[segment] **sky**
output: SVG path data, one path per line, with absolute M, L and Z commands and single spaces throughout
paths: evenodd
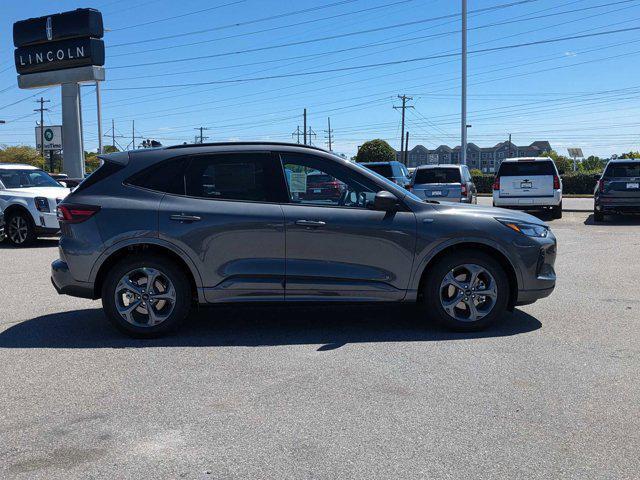
M 0 12 L 0 121 L 0 145 L 35 145 L 36 98 L 50 99 L 44 119 L 46 125 L 61 124 L 60 87 L 30 90 L 18 89 L 13 58 L 12 24 L 16 21 L 87 6 L 102 11 L 105 26 L 106 80 L 101 84 L 104 143 L 111 145 L 114 121 L 116 146 L 129 149 L 135 132 L 137 147 L 143 139 L 157 139 L 164 145 L 193 142 L 200 126 L 208 141 L 260 140 L 296 141 L 295 131 L 303 125 L 303 109 L 307 108 L 311 143 L 325 148 L 330 117 L 334 151 L 351 156 L 366 139 L 382 138 L 399 150 L 401 126 L 398 94 L 412 96 L 405 116 L 410 148 L 418 143 L 429 147 L 460 144 L 461 1 L 453 0 L 127 0 L 77 1 L 3 0 Z M 469 141 L 483 147 L 507 140 L 509 133 L 518 146 L 545 139 L 562 155 L 568 147 L 581 147 L 586 155 L 606 156 L 638 148 L 640 21 L 640 0 L 468 0 L 468 105 Z M 94 85 L 81 87 L 85 150 L 94 152 L 99 144 Z

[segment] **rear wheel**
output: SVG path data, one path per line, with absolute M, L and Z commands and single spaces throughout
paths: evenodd
M 554 219 L 561 219 L 562 217 L 562 200 L 559 205 L 555 207 L 552 208 L 552 214 Z
M 102 289 L 102 301 L 104 310 L 110 322 L 121 331 L 133 337 L 144 338 L 156 337 L 173 330 L 188 317 L 191 305 L 191 290 L 189 280 L 184 272 L 170 260 L 164 257 L 151 255 L 140 257 L 127 257 L 112 267 L 105 279 Z
M 509 284 L 507 275 L 502 266 L 492 257 L 482 252 L 464 250 L 451 253 L 443 257 L 432 267 L 424 284 L 423 294 L 429 315 L 434 315 L 437 321 L 447 327 L 455 330 L 466 331 L 478 330 L 486 327 L 502 317 L 507 308 L 509 295 Z
M 594 221 L 597 222 L 603 222 L 604 220 L 604 214 L 600 211 L 594 209 L 593 215 L 594 217 Z
M 26 246 L 34 242 L 36 238 L 35 230 L 35 226 L 29 214 L 21 211 L 9 213 L 6 219 L 5 232 L 6 230 L 6 237 L 11 244 L 18 247 Z

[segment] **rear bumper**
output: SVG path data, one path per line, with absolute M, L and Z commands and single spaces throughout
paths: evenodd
M 51 265 L 51 281 L 58 294 L 63 294 L 83 298 L 94 299 L 96 298 L 93 284 L 78 281 L 73 278 L 66 263 L 61 260 L 55 260 Z
M 604 213 L 608 212 L 615 213 L 633 213 L 640 214 L 640 198 L 622 198 L 596 197 L 594 200 L 594 209 Z
M 500 196 L 499 192 L 495 191 L 493 193 L 493 202 L 496 207 L 514 207 L 524 209 L 530 208 L 531 209 L 547 207 L 555 207 L 559 206 L 562 200 L 562 191 L 556 190 L 553 195 L 537 197 L 533 196 L 529 197 L 505 196 Z

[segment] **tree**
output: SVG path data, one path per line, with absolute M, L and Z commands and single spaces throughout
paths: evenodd
M 116 147 L 111 145 L 107 145 L 103 147 L 103 153 L 106 153 L 104 154 L 119 152 L 120 150 Z
M 360 163 L 369 162 L 387 162 L 396 160 L 396 152 L 386 141 L 379 139 L 375 139 L 366 142 L 360 147 L 356 156 L 356 161 Z
M 0 163 L 19 163 L 32 165 L 42 169 L 44 165 L 43 159 L 35 148 L 28 146 L 7 146 L 9 147 L 0 148 Z
M 582 161 L 580 165 L 580 169 L 584 171 L 603 171 L 605 162 L 597 156 L 592 155 Z
M 470 172 L 471 175 L 474 176 L 479 176 L 483 175 L 483 172 L 479 169 L 471 169 Z
M 559 154 L 554 150 L 550 150 L 552 151 L 547 151 L 540 154 L 541 157 L 550 157 L 554 162 L 560 175 L 573 171 L 573 160 L 565 156 Z
M 636 151 L 631 151 L 622 154 L 617 158 L 624 159 L 635 159 L 640 158 L 640 152 Z

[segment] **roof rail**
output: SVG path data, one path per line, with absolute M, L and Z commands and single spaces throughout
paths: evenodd
M 234 142 L 221 142 L 199 143 L 185 144 L 175 145 L 164 147 L 167 149 L 174 149 L 198 147 L 228 146 L 239 145 L 262 145 L 285 146 L 305 148 L 331 153 L 327 150 L 320 147 L 295 143 L 285 142 L 261 141 L 248 141 L 244 142 L 240 141 Z

